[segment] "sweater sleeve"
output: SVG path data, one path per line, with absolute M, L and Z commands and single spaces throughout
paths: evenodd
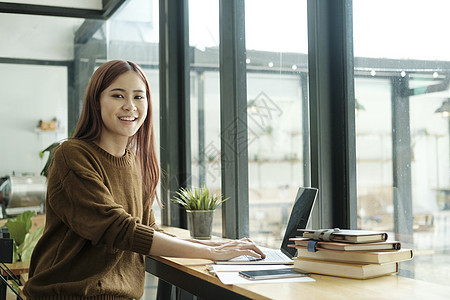
M 154 230 L 165 234 L 170 236 L 175 237 L 176 235 L 166 232 L 157 225 L 155 216 L 154 215 L 154 210 L 150 207 L 151 208 L 147 208 L 144 212 L 143 223 L 149 226 L 154 229 Z
M 47 204 L 66 225 L 78 235 L 89 241 L 94 245 L 105 246 L 112 251 L 116 249 L 133 251 L 143 254 L 149 254 L 155 229 L 150 226 L 142 224 L 139 218 L 131 216 L 121 205 L 117 204 L 111 192 L 105 184 L 101 166 L 90 155 L 80 155 L 79 151 L 75 151 L 61 147 L 55 154 L 48 180 Z

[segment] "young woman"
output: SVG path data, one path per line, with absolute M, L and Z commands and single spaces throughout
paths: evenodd
M 229 259 L 240 255 L 263 256 L 259 248 L 251 241 L 247 239 L 219 243 L 183 240 L 162 233 L 156 225 L 152 208 L 159 176 L 155 147 L 150 88 L 145 75 L 139 66 L 129 61 L 116 60 L 102 64 L 93 75 L 88 85 L 80 119 L 73 137 L 60 145 L 56 150 L 48 176 L 46 207 L 46 221 L 44 233 L 34 250 L 30 265 L 29 278 L 23 290 L 28 299 L 138 299 L 142 296 L 145 276 L 144 259 L 145 254 L 217 260 Z

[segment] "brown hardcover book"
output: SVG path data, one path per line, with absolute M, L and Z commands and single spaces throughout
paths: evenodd
M 408 260 L 412 259 L 413 255 L 413 251 L 410 249 L 403 249 L 395 251 L 383 251 L 379 252 L 365 251 L 341 251 L 325 249 L 319 249 L 315 252 L 308 251 L 306 247 L 296 246 L 297 250 L 297 257 L 302 258 L 320 260 L 341 262 L 356 263 L 377 264 L 381 264 L 391 262 L 396 262 Z
M 373 243 L 362 243 L 358 244 L 335 242 L 317 241 L 316 246 L 315 244 L 316 249 L 319 248 L 343 251 L 376 251 L 397 250 L 401 250 L 401 243 L 398 241 L 388 241 Z M 294 241 L 295 245 L 303 246 L 304 247 L 308 247 L 308 244 L 311 239 L 305 238 L 291 238 L 290 241 Z
M 364 243 L 379 242 L 386 241 L 389 235 L 385 232 L 380 231 L 358 230 L 335 229 L 333 230 L 317 230 L 297 229 L 302 233 L 301 237 L 320 240 L 341 242 L 352 243 Z M 316 238 L 313 236 L 316 235 Z
M 382 264 L 358 264 L 337 262 L 316 260 L 300 258 L 294 258 L 294 268 L 303 271 L 320 274 L 359 279 L 367 279 L 395 273 L 398 273 L 398 262 L 393 262 Z

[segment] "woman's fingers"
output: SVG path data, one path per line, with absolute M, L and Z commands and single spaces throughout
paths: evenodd
M 240 241 L 245 241 L 252 242 L 253 244 L 253 242 L 250 238 L 244 237 L 245 238 L 241 238 Z
M 233 258 L 239 256 L 244 255 L 248 255 L 257 258 L 265 258 L 264 253 L 258 248 L 254 242 L 248 239 L 241 239 L 239 240 L 232 240 L 220 246 L 214 248 L 214 252 L 217 260 L 225 260 Z
M 254 257 L 258 257 L 265 258 L 265 254 L 262 251 L 251 239 L 245 238 L 240 240 L 244 242 L 245 242 L 248 247 L 249 250 L 251 250 L 251 254 L 247 254 L 245 255 L 250 255 Z

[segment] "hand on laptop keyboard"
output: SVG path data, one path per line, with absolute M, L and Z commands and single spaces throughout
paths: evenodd
M 244 256 L 246 257 L 248 261 L 260 261 L 265 259 L 262 258 L 257 258 L 250 256 Z

